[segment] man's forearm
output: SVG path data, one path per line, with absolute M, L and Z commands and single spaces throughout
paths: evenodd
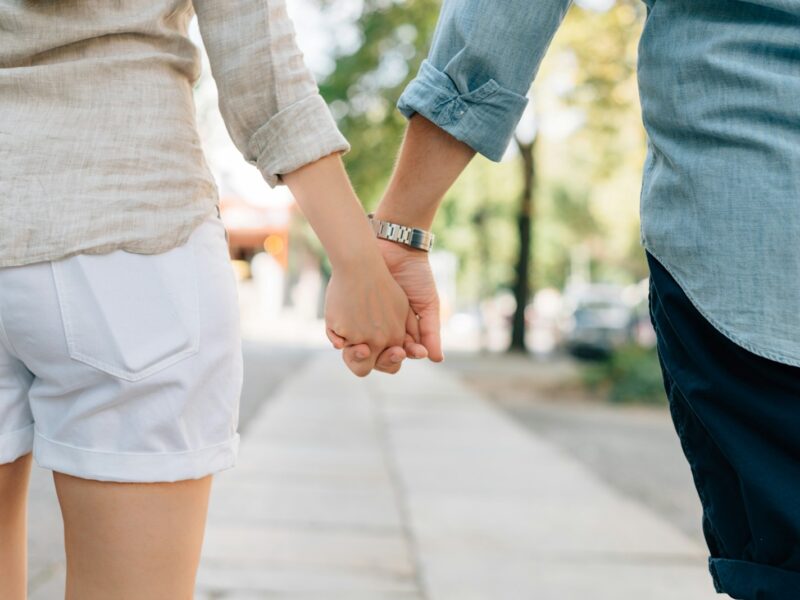
M 429 230 L 444 195 L 474 157 L 475 151 L 420 115 L 415 115 L 411 119 L 390 184 L 376 212 L 376 218 L 404 225 Z

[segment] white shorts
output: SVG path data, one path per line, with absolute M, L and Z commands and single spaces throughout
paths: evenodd
M 199 478 L 235 465 L 238 448 L 238 415 L 242 376 L 242 362 L 236 282 L 228 257 L 224 226 L 217 216 L 211 216 L 194 231 L 186 244 L 161 254 L 144 255 L 118 251 L 102 255 L 78 255 L 61 260 L 0 269 L 0 465 L 32 451 L 39 466 L 83 478 L 124 482 L 160 482 Z

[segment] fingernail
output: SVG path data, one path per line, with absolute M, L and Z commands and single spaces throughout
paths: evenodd
M 398 355 L 393 355 L 390 360 L 391 360 L 392 363 L 396 364 L 402 362 L 403 358 L 402 356 Z
M 356 352 L 356 358 L 360 360 L 364 360 L 364 359 L 368 358 L 368 354 L 367 354 L 363 352 Z

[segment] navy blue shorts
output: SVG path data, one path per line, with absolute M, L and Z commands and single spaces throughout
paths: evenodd
M 759 357 L 730 341 L 703 318 L 664 267 L 648 253 L 650 268 L 650 310 L 658 341 L 658 351 L 673 420 L 692 473 L 703 508 L 703 529 L 710 552 L 710 570 L 717 590 L 740 600 L 800 600 L 800 369 Z

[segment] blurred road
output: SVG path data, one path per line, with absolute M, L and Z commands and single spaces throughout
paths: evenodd
M 244 379 L 240 406 L 239 433 L 244 434 L 253 416 L 266 400 L 284 380 L 289 375 L 298 370 L 304 362 L 311 359 L 318 350 L 297 346 L 287 345 L 278 345 L 250 339 L 244 339 L 243 345 Z
M 615 405 L 590 397 L 570 382 L 576 380 L 578 364 L 568 358 L 539 359 L 501 354 L 484 356 L 451 353 L 446 364 L 471 385 L 537 435 L 552 443 L 587 466 L 595 475 L 620 492 L 654 510 L 687 535 L 700 542 L 704 542 L 701 528 L 701 509 L 690 473 L 666 406 L 639 406 Z
M 627 409 L 605 405 L 588 407 L 583 404 L 565 403 L 561 405 L 544 404 L 523 406 L 503 406 L 514 416 L 533 431 L 562 449 L 585 464 L 599 477 L 620 491 L 650 507 L 691 537 L 702 541 L 700 504 L 693 486 L 688 465 L 683 456 L 669 417 L 665 410 Z
M 570 384 L 577 376 L 577 364 L 564 357 L 546 360 L 504 355 L 460 355 L 451 353 L 446 364 L 461 375 L 467 382 L 537 435 L 552 443 L 587 466 L 599 478 L 627 496 L 651 508 L 683 532 L 702 543 L 701 510 L 691 476 L 666 406 L 637 406 L 608 404 L 595 398 L 587 398 L 583 392 Z

